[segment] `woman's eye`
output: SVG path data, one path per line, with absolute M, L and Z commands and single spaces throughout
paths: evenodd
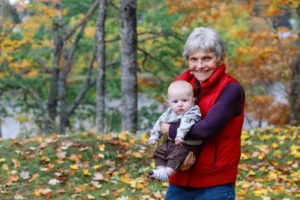
M 211 57 L 204 57 L 203 59 L 204 61 L 208 61 L 211 60 Z

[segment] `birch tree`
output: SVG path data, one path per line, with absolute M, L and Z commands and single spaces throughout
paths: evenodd
M 105 102 L 105 40 L 105 27 L 106 11 L 106 7 L 107 3 L 106 0 L 102 0 L 99 4 L 99 7 L 96 30 L 97 52 L 97 72 L 96 93 L 96 121 L 97 131 L 100 132 L 104 132 L 104 128 Z
M 122 130 L 131 131 L 129 132 L 135 133 L 137 128 L 137 41 L 136 18 L 136 0 L 121 0 L 121 39 L 122 43 L 121 58 L 121 71 L 122 69 L 121 86 L 122 97 L 121 116 L 122 124 L 121 126 Z

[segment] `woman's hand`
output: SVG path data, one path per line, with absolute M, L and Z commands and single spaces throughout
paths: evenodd
M 161 128 L 162 129 L 160 129 L 162 134 L 164 137 L 168 137 L 169 136 L 169 132 L 170 124 L 166 123 L 162 123 Z
M 191 150 L 188 155 L 186 157 L 183 163 L 180 168 L 181 171 L 183 171 L 187 170 L 195 163 L 196 159 L 194 154 Z
M 176 137 L 175 139 L 175 143 L 176 145 L 180 145 L 183 144 L 183 138 L 179 137 Z
M 154 145 L 152 144 L 157 144 L 157 140 L 153 139 L 149 138 L 151 139 L 148 139 L 148 144 Z

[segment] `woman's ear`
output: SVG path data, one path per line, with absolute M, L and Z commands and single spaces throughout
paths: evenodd
M 217 65 L 220 66 L 224 64 L 224 59 L 220 59 L 222 60 L 218 61 Z

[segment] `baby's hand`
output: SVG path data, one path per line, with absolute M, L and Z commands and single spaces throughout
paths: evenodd
M 156 144 L 157 142 L 157 140 L 149 138 L 148 140 L 148 144 Z
M 178 145 L 182 144 L 183 142 L 183 138 L 179 137 L 176 137 L 175 140 L 175 144 Z

